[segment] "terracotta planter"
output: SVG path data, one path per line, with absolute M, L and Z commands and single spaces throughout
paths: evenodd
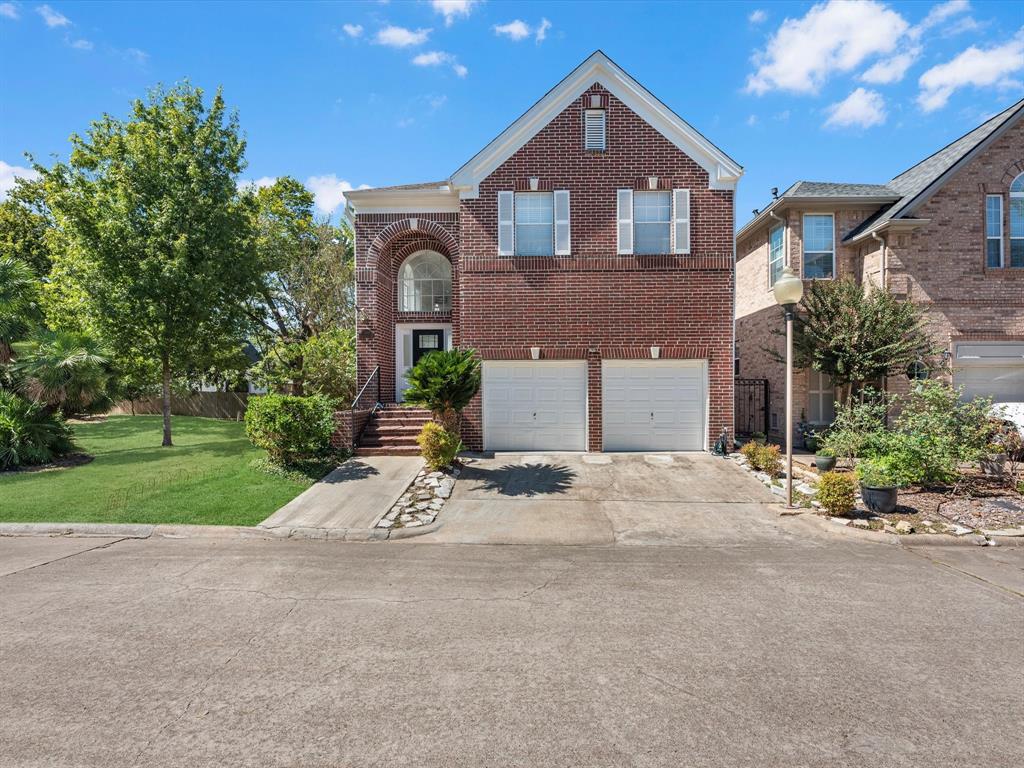
M 814 460 L 815 465 L 819 472 L 828 472 L 833 470 L 836 465 L 836 457 L 830 456 L 815 455 Z
M 893 513 L 896 510 L 898 498 L 898 488 L 894 486 L 890 487 L 872 488 L 861 484 L 860 488 L 863 501 L 868 510 L 876 515 Z

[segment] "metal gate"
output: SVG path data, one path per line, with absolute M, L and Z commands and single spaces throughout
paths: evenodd
M 735 378 L 735 429 L 737 436 L 749 436 L 756 432 L 760 432 L 767 436 L 770 430 L 770 391 L 768 379 Z

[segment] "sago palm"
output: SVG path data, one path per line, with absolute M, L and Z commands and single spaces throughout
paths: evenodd
M 481 365 L 472 349 L 462 350 L 456 349 L 429 353 L 423 356 L 406 376 L 409 387 L 403 395 L 406 402 L 427 408 L 433 412 L 435 420 L 457 436 L 460 432 L 461 412 L 478 392 L 481 385 Z
M 29 266 L 21 261 L 9 256 L 2 256 L 0 260 L 0 363 L 10 362 L 12 355 L 11 344 L 27 331 L 30 324 L 37 312 L 37 282 L 34 274 Z
M 24 376 L 26 390 L 30 397 L 52 409 L 60 409 L 66 414 L 85 412 L 93 409 L 105 400 L 111 376 L 108 354 L 97 340 L 87 334 L 78 332 L 41 330 L 35 334 L 31 348 L 17 364 L 18 371 Z

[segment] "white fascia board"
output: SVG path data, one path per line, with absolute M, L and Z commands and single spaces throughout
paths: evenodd
M 522 147 L 544 127 L 596 82 L 600 84 L 708 172 L 710 189 L 734 189 L 743 172 L 742 167 L 715 146 L 685 121 L 673 112 L 599 50 L 591 56 L 452 176 L 452 183 L 463 197 L 475 197 L 479 183 Z
M 354 190 L 344 193 L 347 203 L 346 208 L 352 210 L 355 215 L 382 213 L 446 213 L 459 211 L 459 195 L 447 186 L 436 189 L 401 190 Z

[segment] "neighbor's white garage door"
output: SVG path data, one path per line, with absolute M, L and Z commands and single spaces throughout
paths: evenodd
M 581 360 L 565 361 L 484 361 L 482 390 L 484 447 L 488 450 L 523 451 L 548 450 L 586 451 L 587 391 L 586 362 Z
M 956 344 L 953 380 L 955 386 L 963 388 L 963 396 L 966 400 L 976 396 L 990 397 L 996 402 L 1024 402 L 1024 342 L 970 342 Z
M 603 446 L 606 451 L 672 451 L 704 450 L 706 441 L 706 362 L 702 360 L 603 360 L 602 367 Z

